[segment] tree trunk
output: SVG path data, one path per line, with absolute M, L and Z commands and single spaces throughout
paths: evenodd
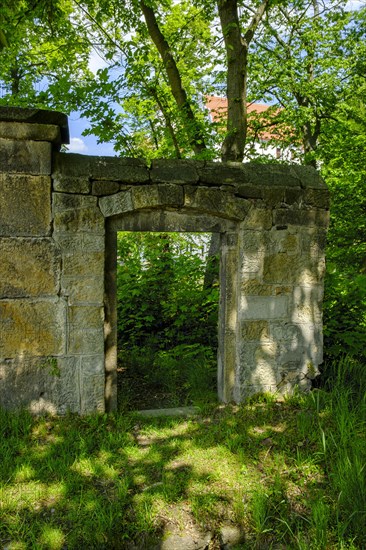
M 227 133 L 222 148 L 222 160 L 242 162 L 247 134 L 247 78 L 248 50 L 257 28 L 271 0 L 263 0 L 252 18 L 243 37 L 241 33 L 238 12 L 238 0 L 218 0 L 217 2 L 220 20 L 225 43 L 227 62 L 227 96 L 228 102 Z
M 247 64 L 247 49 L 241 35 L 238 15 L 237 0 L 218 0 L 218 10 L 225 44 L 227 60 L 227 96 L 228 102 L 227 125 L 227 134 L 224 140 L 221 153 L 222 161 L 236 161 L 240 162 L 243 160 L 247 129 L 246 88 Z
M 206 149 L 206 147 L 203 133 L 190 105 L 186 92 L 183 86 L 181 77 L 175 60 L 169 45 L 161 31 L 152 8 L 148 6 L 141 0 L 140 4 L 146 23 L 149 34 L 157 49 L 163 62 L 165 68 L 172 93 L 178 107 L 182 113 L 184 118 L 185 128 L 191 146 L 193 150 L 197 155 Z

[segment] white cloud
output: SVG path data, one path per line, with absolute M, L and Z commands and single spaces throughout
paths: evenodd
M 93 49 L 90 56 L 89 61 L 89 69 L 95 74 L 96 74 L 98 69 L 102 69 L 108 66 L 108 63 L 101 54 L 99 54 L 97 50 Z
M 88 148 L 82 139 L 73 137 L 70 139 L 70 143 L 67 147 L 69 152 L 76 153 L 85 153 L 88 149 Z

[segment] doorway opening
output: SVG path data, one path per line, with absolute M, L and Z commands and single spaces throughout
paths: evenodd
M 197 233 L 122 231 L 117 233 L 116 291 L 117 297 L 117 380 L 118 409 L 139 409 L 166 408 L 196 404 L 217 399 L 217 365 L 219 290 L 219 267 L 220 237 L 219 233 Z

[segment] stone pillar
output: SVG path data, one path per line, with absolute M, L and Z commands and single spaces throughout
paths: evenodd
M 27 407 L 34 412 L 50 411 L 55 413 L 58 408 L 57 388 L 60 374 L 57 360 L 65 353 L 66 341 L 65 334 L 66 302 L 60 293 L 61 256 L 58 248 L 52 237 L 51 188 L 51 171 L 52 149 L 59 146 L 63 140 L 67 140 L 67 120 L 63 115 L 27 109 L 1 108 L 0 113 L 0 340 L 0 405 L 9 408 Z

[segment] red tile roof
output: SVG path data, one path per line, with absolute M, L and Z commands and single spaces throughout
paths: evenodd
M 256 124 L 251 124 L 251 120 L 250 114 L 259 115 L 271 109 L 270 118 L 273 120 L 281 111 L 281 109 L 271 107 L 267 105 L 256 103 L 248 103 L 247 105 L 249 134 L 252 134 L 257 129 L 259 139 L 263 141 L 267 141 L 271 139 L 281 139 L 281 132 L 283 136 L 283 130 L 277 131 L 274 130 L 270 131 L 264 129 L 260 129 L 260 123 L 262 120 L 263 128 L 268 125 L 268 118 L 264 119 L 260 117 L 256 117 Z M 228 107 L 227 98 L 212 96 L 206 96 L 206 106 L 210 112 L 213 122 L 219 123 L 225 120 Z

